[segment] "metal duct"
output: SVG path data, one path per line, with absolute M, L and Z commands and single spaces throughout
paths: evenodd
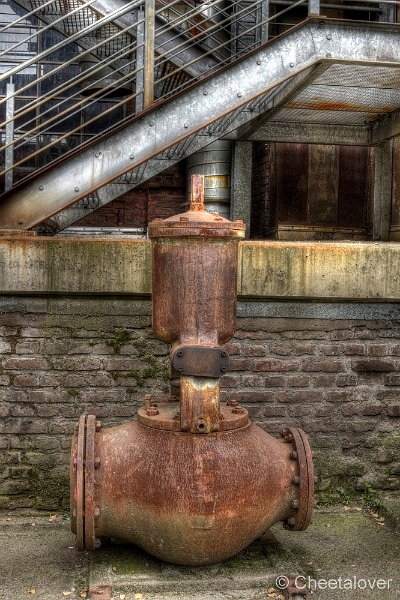
M 202 150 L 193 154 L 187 159 L 188 195 L 188 202 L 191 203 L 191 178 L 193 174 L 201 174 L 205 176 L 204 183 L 204 201 L 205 209 L 209 212 L 216 212 L 225 218 L 230 218 L 231 186 L 230 181 L 231 177 L 232 143 L 228 140 L 217 140 Z

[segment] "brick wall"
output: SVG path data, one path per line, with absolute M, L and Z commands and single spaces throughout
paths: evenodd
M 144 227 L 155 218 L 166 218 L 183 211 L 186 200 L 185 167 L 185 162 L 177 164 L 143 184 L 93 212 L 74 224 L 74 226 L 101 227 Z
M 168 348 L 153 337 L 150 327 L 150 302 L 122 299 L 14 297 L 0 299 L 0 417 L 0 508 L 31 507 L 57 509 L 68 505 L 68 466 L 70 442 L 77 419 L 82 412 L 94 413 L 106 426 L 134 416 L 148 390 L 165 393 L 168 373 Z M 248 408 L 253 419 L 274 435 L 285 425 L 303 427 L 309 435 L 316 454 L 320 491 L 328 497 L 340 484 L 351 492 L 367 483 L 385 490 L 400 489 L 400 321 L 383 320 L 300 318 L 266 318 L 253 316 L 239 319 L 236 336 L 227 346 L 232 358 L 232 371 L 223 378 L 224 396 L 236 399 Z

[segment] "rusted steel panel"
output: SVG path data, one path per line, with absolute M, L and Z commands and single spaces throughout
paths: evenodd
M 308 180 L 309 176 L 308 169 L 308 160 L 309 146 L 306 144 L 276 144 L 276 190 L 278 210 L 278 223 L 307 223 L 307 210 Z
M 370 191 L 369 180 L 369 153 L 368 148 L 341 146 L 339 152 L 339 175 L 338 198 L 338 220 L 337 225 L 345 227 L 364 227 L 367 219 L 367 211 L 368 195 Z
M 309 174 L 308 197 L 308 206 L 307 223 L 310 225 L 337 225 L 338 200 L 338 158 L 339 150 L 337 146 L 329 145 L 310 145 L 309 150 Z

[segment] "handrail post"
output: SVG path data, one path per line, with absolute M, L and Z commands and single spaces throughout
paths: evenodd
M 5 192 L 11 189 L 13 185 L 13 169 L 12 169 L 14 162 L 14 126 L 15 86 L 12 82 L 12 78 L 9 78 L 11 82 L 6 84 L 6 118 L 8 121 L 5 127 L 5 138 L 6 144 L 10 144 L 5 149 L 5 168 L 8 169 L 5 175 Z
M 320 14 L 320 0 L 308 0 L 308 16 L 319 16 Z
M 155 40 L 155 0 L 145 0 L 145 45 L 144 68 L 144 108 L 149 107 L 154 101 L 154 62 Z

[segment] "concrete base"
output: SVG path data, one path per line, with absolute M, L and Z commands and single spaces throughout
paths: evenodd
M 276 585 L 277 576 L 302 575 L 307 583 L 308 576 L 324 587 L 323 580 L 337 580 L 342 589 L 333 589 L 334 583 L 324 589 L 316 589 L 311 597 L 317 600 L 366 600 L 396 600 L 400 594 L 400 543 L 398 535 L 383 523 L 370 518 L 356 506 L 349 509 L 341 507 L 317 510 L 313 525 L 305 532 L 287 532 L 279 526 L 235 557 L 223 563 L 209 567 L 195 568 L 177 567 L 160 562 L 134 547 L 112 543 L 91 555 L 77 553 L 73 547 L 74 538 L 69 531 L 69 523 L 60 516 L 49 521 L 49 517 L 19 517 L 2 514 L 0 520 L 0 599 L 19 600 L 30 597 L 45 600 L 89 598 L 88 588 L 93 590 L 102 584 L 111 587 L 99 596 L 90 597 L 119 600 L 264 600 L 268 598 L 282 599 L 283 595 Z M 343 589 L 344 581 L 356 582 L 361 588 L 351 590 Z M 375 580 L 393 580 L 383 589 L 379 589 Z M 364 579 L 368 586 L 362 590 Z

